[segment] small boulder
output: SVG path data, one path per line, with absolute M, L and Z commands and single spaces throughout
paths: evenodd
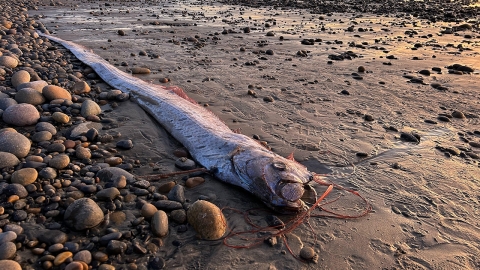
M 31 144 L 29 139 L 23 135 L 17 132 L 13 131 L 6 131 L 0 133 L 0 152 L 6 152 L 14 154 L 16 157 L 21 158 L 26 157 L 30 150 Z
M 99 105 L 95 102 L 91 100 L 86 100 L 82 103 L 81 110 L 81 115 L 86 118 L 87 117 L 93 115 L 97 115 L 101 113 L 101 109 Z
M 19 90 L 25 88 L 30 88 L 34 89 L 40 93 L 42 93 L 43 88 L 49 84 L 46 81 L 42 80 L 37 80 L 39 81 L 35 81 L 23 83 L 17 86 L 16 89 Z
M 3 66 L 9 68 L 16 68 L 19 63 L 17 59 L 13 57 L 4 55 L 5 56 L 0 56 L 0 66 Z
M 6 168 L 13 167 L 19 164 L 20 162 L 20 161 L 14 154 L 6 152 L 0 152 L 0 169 Z
M 23 70 L 21 70 L 12 75 L 11 82 L 13 86 L 13 87 L 17 88 L 17 86 L 23 83 L 27 83 L 30 82 L 30 75 L 27 71 Z
M 22 186 L 26 186 L 35 182 L 38 176 L 38 172 L 33 168 L 23 168 L 19 170 L 14 172 L 11 177 L 11 182 L 14 183 L 21 184 Z
M 90 86 L 84 81 L 80 81 L 78 82 L 77 82 L 73 85 L 72 90 L 75 94 L 79 95 L 80 94 L 89 93 L 91 90 Z
M 70 93 L 65 89 L 61 87 L 53 85 L 47 85 L 42 89 L 42 93 L 45 97 L 47 100 L 64 99 L 71 100 L 72 98 Z
M 163 211 L 162 210 L 158 210 L 152 217 L 151 222 L 151 228 L 152 232 L 155 236 L 162 237 L 168 234 L 168 218 L 167 214 Z
M 18 126 L 26 126 L 36 124 L 40 117 L 40 113 L 38 111 L 34 106 L 30 104 L 23 103 L 19 104 L 13 105 L 7 108 L 4 112 L 2 117 L 5 123 L 13 125 Z
M 67 225 L 76 229 L 77 230 L 82 230 L 94 227 L 103 221 L 104 217 L 103 213 L 101 209 L 92 199 L 86 198 L 82 198 L 75 201 L 69 205 L 65 212 L 64 216 L 64 220 Z
M 188 221 L 192 226 L 195 230 L 200 238 L 208 240 L 215 240 L 221 238 L 225 234 L 227 225 L 226 219 L 220 209 L 215 205 L 207 201 L 202 200 L 198 200 L 190 206 L 187 212 Z
M 25 103 L 33 105 L 40 105 L 44 103 L 45 103 L 45 98 L 41 93 L 36 90 L 32 88 L 23 88 L 19 90 L 15 96 L 15 98 L 16 102 L 21 103 Z

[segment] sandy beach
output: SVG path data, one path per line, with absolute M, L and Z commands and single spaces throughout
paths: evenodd
M 20 199 L 42 211 L 38 213 L 14 206 L 7 188 L 14 171 L 27 167 L 28 156 L 57 155 L 40 150 L 59 140 L 68 141 L 67 130 L 94 117 L 81 117 L 69 110 L 62 110 L 72 118 L 62 125 L 51 120 L 49 111 L 41 111 L 39 120 L 54 123 L 58 131 L 47 143 L 34 141 L 27 157 L 19 158 L 19 163 L 2 170 L 3 225 L 17 224 L 16 254 L 6 259 L 17 261 L 24 269 L 64 269 L 75 260 L 75 253 L 61 263 L 44 266 L 45 256 L 56 258 L 69 250 L 65 242 L 92 253 L 90 269 L 108 269 L 107 264 L 119 269 L 480 269 L 480 226 L 479 222 L 480 154 L 480 41 L 478 9 L 445 8 L 441 14 L 399 4 L 390 11 L 367 4 L 365 8 L 301 3 L 294 5 L 273 1 L 261 6 L 251 1 L 242 2 L 243 6 L 213 1 L 185 1 L 168 2 L 148 1 L 93 1 L 41 2 L 22 11 L 44 27 L 32 27 L 89 48 L 121 70 L 131 73 L 137 68 L 147 68 L 151 73 L 133 75 L 151 83 L 182 88 L 188 96 L 215 114 L 232 129 L 255 139 L 284 157 L 291 154 L 311 171 L 324 175 L 324 180 L 356 191 L 372 205 L 372 212 L 356 219 L 311 217 L 290 233 L 248 249 L 227 247 L 223 242 L 202 240 L 188 223 L 180 223 L 168 210 L 169 230 L 165 237 L 152 236 L 148 219 L 132 226 L 143 215 L 140 209 L 147 203 L 153 204 L 169 192 L 158 191 L 168 183 L 185 186 L 187 177 L 182 175 L 151 182 L 147 193 L 136 192 L 133 181 L 119 191 L 121 207 L 104 212 L 111 222 L 86 230 L 74 230 L 68 227 L 64 213 L 71 202 L 73 187 L 61 186 L 43 203 L 30 198 L 38 190 Z M 97 148 L 109 150 L 112 156 L 92 156 L 87 164 L 73 151 L 63 150 L 72 159 L 48 185 L 64 180 L 85 182 L 94 165 L 109 163 L 111 167 L 118 166 L 137 177 L 180 171 L 175 166 L 181 145 L 132 100 L 110 100 L 100 98 L 112 89 L 59 45 L 44 39 L 44 56 L 53 51 L 70 64 L 62 67 L 93 88 L 92 93 L 73 94 L 73 104 L 90 98 L 100 105 L 101 111 L 94 123 L 101 139 L 111 135 L 112 141 L 70 139 L 94 152 Z M 197 200 L 206 198 L 224 211 L 228 228 L 234 231 L 254 230 L 241 213 L 253 209 L 249 216 L 259 226 L 267 226 L 266 218 L 273 214 L 286 222 L 295 216 L 272 213 L 261 201 L 245 191 L 204 174 L 205 182 L 192 188 L 185 187 L 186 207 Z M 350 192 L 337 189 L 325 198 L 324 210 L 355 217 L 365 210 L 365 202 Z M 35 64 L 32 56 L 35 46 L 20 46 L 23 52 L 17 67 L 3 69 L 2 92 L 14 98 L 19 90 L 12 83 L 12 75 L 28 67 L 40 73 L 54 65 Z M 48 251 L 53 244 L 37 241 L 31 228 L 60 230 L 67 235 L 59 250 Z M 106 235 L 120 232 L 116 240 L 128 248 L 118 252 L 101 241 Z M 14 127 L 31 140 L 38 131 L 34 125 L 20 127 L 1 121 L 0 128 Z M 72 77 L 58 75 L 39 79 L 68 88 Z M 3 28 L 5 41 L 0 47 L 3 55 L 12 50 L 7 45 L 19 37 Z M 312 248 L 319 260 L 299 260 L 300 249 Z M 95 193 L 107 187 L 101 178 L 96 191 L 90 193 L 78 186 L 84 197 L 96 199 Z M 47 209 L 57 195 L 57 216 L 47 216 Z M 121 150 L 115 142 L 131 140 L 133 148 Z M 28 211 L 28 218 L 19 221 L 14 219 L 17 210 Z M 326 186 L 311 184 L 319 196 L 326 190 Z M 252 242 L 232 237 L 232 243 L 240 245 Z M 111 157 L 121 158 L 121 165 L 106 160 Z M 109 209 L 107 200 L 98 203 L 103 210 Z M 312 215 L 329 214 L 318 208 Z M 164 262 L 152 267 L 154 257 Z M 36 182 L 44 186 L 46 180 L 39 177 Z M 250 237 L 264 237 L 264 231 Z M 18 21 L 3 14 L 4 20 Z

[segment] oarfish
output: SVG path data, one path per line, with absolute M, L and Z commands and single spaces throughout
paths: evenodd
M 195 161 L 205 167 L 219 180 L 241 187 L 258 197 L 268 206 L 276 211 L 283 212 L 301 211 L 305 206 L 301 198 L 305 191 L 304 186 L 314 179 L 314 174 L 308 171 L 306 167 L 290 158 L 285 158 L 261 146 L 257 141 L 244 135 L 233 132 L 229 127 L 210 111 L 194 103 L 178 88 L 168 88 L 146 82 L 116 68 L 89 49 L 77 44 L 47 34 L 39 33 L 40 35 L 60 44 L 72 52 L 80 61 L 89 66 L 107 83 L 113 87 L 128 93 L 147 112 L 152 116 L 176 139 L 186 147 Z

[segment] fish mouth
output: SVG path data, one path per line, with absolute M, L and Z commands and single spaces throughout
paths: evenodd
M 264 201 L 264 203 L 270 207 L 273 210 L 278 213 L 285 214 L 296 214 L 300 212 L 304 211 L 306 205 L 305 204 L 302 200 L 298 200 L 294 202 L 287 201 L 286 204 L 282 205 L 275 205 L 270 202 L 268 203 Z

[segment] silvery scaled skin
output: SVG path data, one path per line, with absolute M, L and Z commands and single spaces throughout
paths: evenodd
M 187 148 L 193 158 L 200 164 L 211 171 L 214 176 L 220 180 L 243 188 L 258 197 L 269 207 L 279 212 L 295 212 L 303 210 L 304 204 L 301 198 L 304 192 L 304 185 L 313 180 L 313 173 L 309 172 L 307 168 L 291 159 L 284 158 L 263 147 L 256 141 L 244 135 L 234 132 L 212 113 L 203 107 L 193 103 L 187 96 L 181 97 L 184 93 L 178 88 L 168 88 L 148 83 L 119 70 L 87 48 L 65 40 L 45 34 L 39 34 L 66 47 L 81 61 L 92 68 L 103 80 L 113 87 L 129 93 L 141 107 L 154 117 L 167 131 Z

